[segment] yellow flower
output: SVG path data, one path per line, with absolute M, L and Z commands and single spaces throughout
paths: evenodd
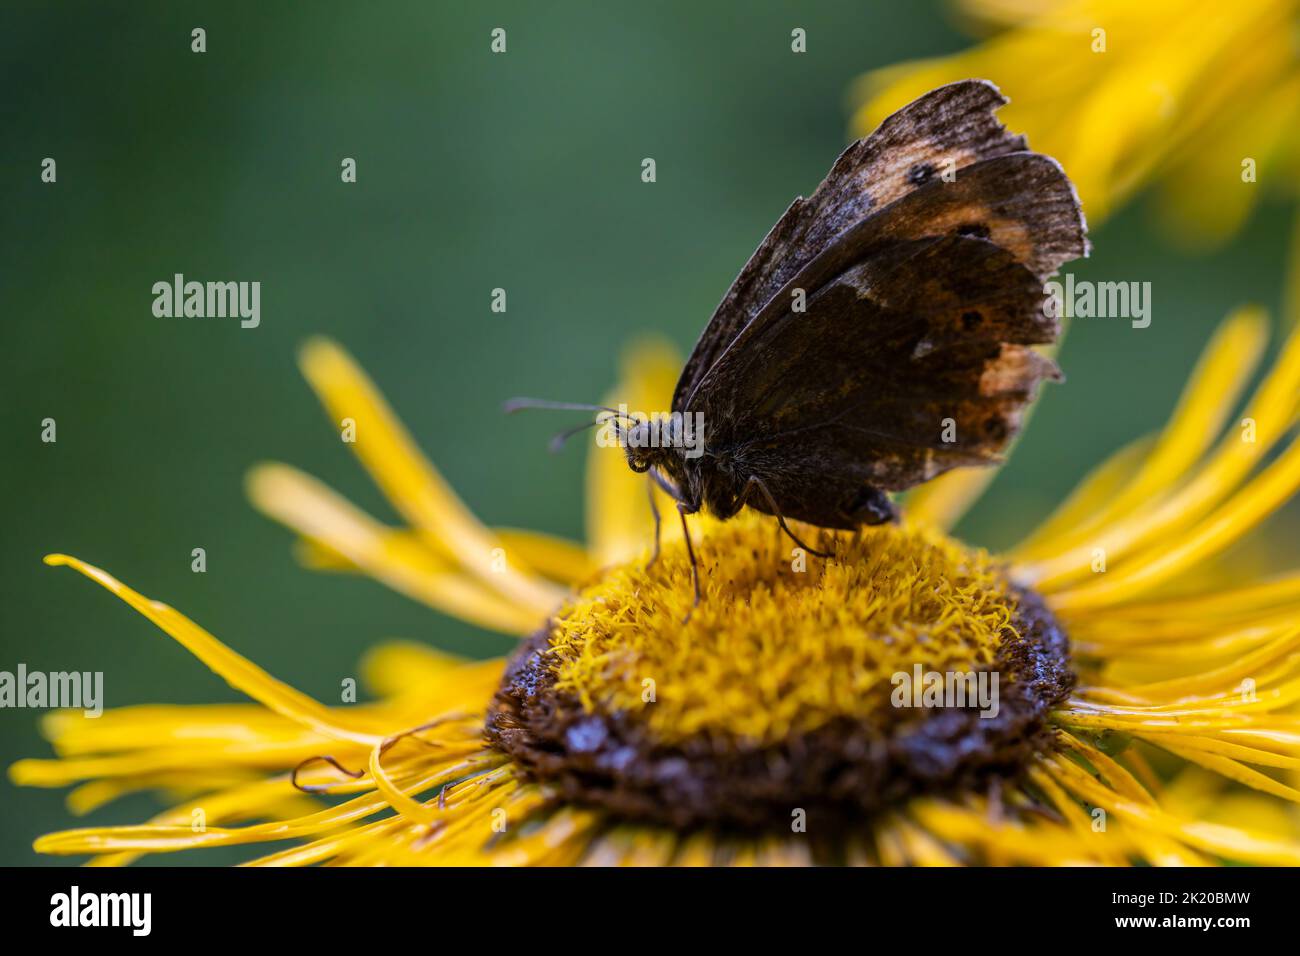
M 1103 462 L 1029 539 L 1002 556 L 963 545 L 945 532 L 984 483 L 961 472 L 942 477 L 911 495 L 902 524 L 846 533 L 803 529 L 833 560 L 792 552 L 770 517 L 753 514 L 696 524 L 706 596 L 687 624 L 691 573 L 680 537 L 647 569 L 651 524 L 644 486 L 616 449 L 596 449 L 589 468 L 589 545 L 480 524 L 423 456 L 365 375 L 337 345 L 316 340 L 303 351 L 302 368 L 333 420 L 354 420 L 356 453 L 405 523 L 386 527 L 288 465 L 263 465 L 251 472 L 249 490 L 256 505 L 297 532 L 308 564 L 368 574 L 416 600 L 484 626 L 526 638 L 510 662 L 460 660 L 412 643 L 379 647 L 363 663 L 375 702 L 328 708 L 268 675 L 182 615 L 73 557 L 53 555 L 118 596 L 257 703 L 248 705 L 127 707 L 93 720 L 58 712 L 44 722 L 58 759 L 18 761 L 10 775 L 21 785 L 76 786 L 68 800 L 75 814 L 137 789 L 170 792 L 182 802 L 142 826 L 78 828 L 38 838 L 39 852 L 90 856 L 100 865 L 199 847 L 290 842 L 258 864 L 772 864 L 822 862 L 905 864 L 1300 864 L 1294 780 L 1300 765 L 1300 571 L 1229 587 L 1204 584 L 1215 557 L 1264 521 L 1300 487 L 1300 332 L 1293 333 L 1239 417 L 1233 413 L 1265 350 L 1268 320 L 1247 308 L 1227 319 L 1207 348 L 1166 428 Z M 665 407 L 678 365 L 665 348 L 644 345 L 613 398 L 639 408 Z M 1003 681 L 978 712 L 896 694 L 911 674 Z
M 934 86 L 972 76 L 993 80 L 1011 100 L 1001 117 L 1011 127 L 1025 132 L 1036 149 L 1059 159 L 1078 189 L 1089 222 L 1095 227 L 1139 189 L 1154 180 L 1160 182 L 1159 211 L 1177 238 L 1204 243 L 1236 232 L 1264 189 L 1279 183 L 1291 190 L 1300 172 L 1300 39 L 1296 0 L 1148 0 L 958 0 L 961 12 L 983 27 L 999 28 L 979 46 L 954 55 L 902 63 L 865 75 L 853 89 L 855 132 L 863 135 L 888 114 Z

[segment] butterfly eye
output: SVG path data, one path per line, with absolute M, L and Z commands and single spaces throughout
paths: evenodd
M 651 466 L 649 462 L 643 459 L 628 457 L 628 464 L 631 470 L 638 474 L 647 472 Z

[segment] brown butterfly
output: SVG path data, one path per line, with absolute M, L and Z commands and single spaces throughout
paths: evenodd
M 796 199 L 771 230 L 723 298 L 685 365 L 666 422 L 626 419 L 615 423 L 631 469 L 647 473 L 676 503 L 683 520 L 703 507 L 725 520 L 747 505 L 777 517 L 782 529 L 806 551 L 786 523 L 787 517 L 827 528 L 847 529 L 889 521 L 897 514 L 887 493 L 901 491 L 959 466 L 993 464 L 1013 437 L 1043 378 L 1060 379 L 1057 365 L 1031 348 L 1055 341 L 1060 328 L 1045 305 L 1044 281 L 1064 263 L 1087 254 L 1086 226 L 1074 189 L 1056 160 L 1027 150 L 1025 138 L 1008 133 L 993 114 L 1008 101 L 987 81 L 968 80 L 936 88 L 887 118 L 874 133 L 847 148 L 811 197 Z M 701 449 L 688 447 L 682 423 L 697 419 L 707 426 Z M 614 409 L 521 399 L 506 408 L 561 407 L 620 413 Z M 687 532 L 697 603 L 699 594 L 698 568 Z

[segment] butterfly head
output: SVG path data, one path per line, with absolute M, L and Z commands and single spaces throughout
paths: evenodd
M 658 423 L 647 419 L 640 419 L 626 426 L 623 432 L 623 442 L 628 465 L 633 472 L 644 473 L 662 462 L 670 449 L 662 446 L 663 432 Z
M 642 473 L 657 465 L 672 473 L 678 470 L 674 465 L 699 458 L 705 453 L 703 416 L 686 412 L 675 412 L 648 417 L 636 416 L 623 425 L 620 438 L 625 449 L 629 467 L 635 472 Z

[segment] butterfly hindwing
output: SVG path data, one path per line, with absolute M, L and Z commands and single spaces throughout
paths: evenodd
M 754 323 L 745 333 L 743 347 L 733 349 L 711 370 L 696 406 L 710 429 L 708 445 L 735 473 L 762 477 L 782 514 L 826 527 L 851 527 L 864 522 L 859 509 L 879 506 L 872 492 L 902 490 L 957 466 L 993 462 L 1019 428 L 1023 409 L 1033 398 L 1041 379 L 1057 375 L 1055 365 L 1030 347 L 1054 339 L 1057 325 L 1043 312 L 1042 280 L 1012 253 L 978 236 L 947 235 L 880 241 L 872 254 L 819 287 L 808 299 L 806 312 L 789 312 Z M 765 502 L 751 499 L 749 503 L 766 511 Z

